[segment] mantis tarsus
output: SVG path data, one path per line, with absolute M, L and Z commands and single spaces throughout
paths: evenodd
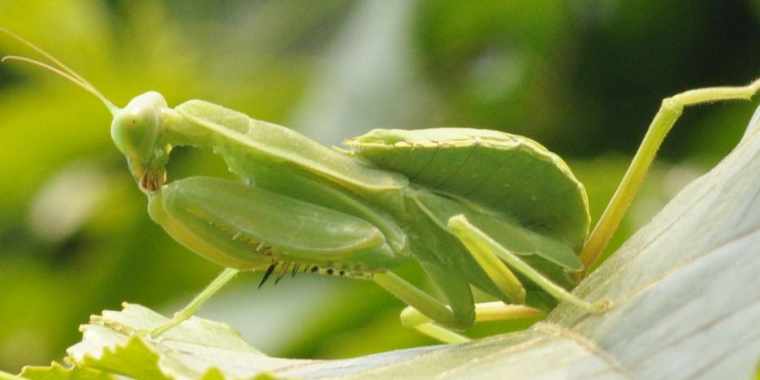
M 481 321 L 536 317 L 543 313 L 538 300 L 544 293 L 592 313 L 601 313 L 613 305 L 611 300 L 585 301 L 568 291 L 593 268 L 639 189 L 660 145 L 686 106 L 710 102 L 749 98 L 760 89 L 760 79 L 746 86 L 706 88 L 688 91 L 664 99 L 625 175 L 595 228 L 588 234 L 590 220 L 585 190 L 561 158 L 528 138 L 494 131 L 470 129 L 376 130 L 347 142 L 348 150 L 327 148 L 293 131 L 208 102 L 191 100 L 171 109 L 161 95 L 151 91 L 133 98 L 124 108 L 118 108 L 85 79 L 40 48 L 7 30 L 0 30 L 44 56 L 50 63 L 19 56 L 5 56 L 2 61 L 18 61 L 39 66 L 62 76 L 99 98 L 112 114 L 111 136 L 118 150 L 126 157 L 130 171 L 147 198 L 149 216 L 177 241 L 197 254 L 227 268 L 205 289 L 169 322 L 146 333 L 155 338 L 193 315 L 200 306 L 241 271 L 265 271 L 264 279 L 301 271 L 373 281 L 409 305 L 401 314 L 402 323 L 443 342 L 463 342 L 469 339 L 457 332 Z M 219 153 L 241 182 L 203 176 L 167 181 L 166 166 L 174 146 L 191 146 Z M 408 260 L 415 260 L 444 295 L 445 303 L 393 273 L 394 268 Z M 475 304 L 470 287 L 481 289 L 499 301 Z

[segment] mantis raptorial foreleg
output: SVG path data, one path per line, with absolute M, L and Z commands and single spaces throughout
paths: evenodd
M 161 193 L 150 197 L 149 208 L 151 216 L 163 222 L 162 226 L 176 239 L 189 247 L 205 251 L 228 266 L 222 273 L 171 320 L 151 331 L 150 335 L 155 337 L 188 319 L 214 294 L 235 277 L 239 270 L 261 270 L 266 267 L 269 275 L 277 267 L 316 271 L 329 263 L 314 262 L 308 265 L 291 265 L 292 261 L 300 257 L 318 256 L 307 250 L 320 244 L 333 255 L 334 259 L 348 262 L 352 259 L 351 252 L 366 253 L 376 257 L 381 255 L 388 249 L 382 237 L 372 225 L 358 218 L 270 192 L 265 189 L 245 185 L 240 182 L 206 177 L 192 177 L 175 181 L 162 187 Z M 326 273 L 349 277 L 358 276 L 354 267 L 327 268 Z M 261 236 L 266 236 L 266 241 L 285 241 L 283 245 L 290 244 L 287 250 L 277 251 L 262 243 Z M 360 249 L 347 253 L 334 249 L 334 244 L 351 247 L 351 243 L 359 245 Z M 246 259 L 256 255 L 262 256 L 258 262 Z M 335 229 L 325 230 L 321 223 L 328 223 Z M 289 226 L 292 220 L 292 228 L 265 228 L 273 226 Z M 320 259 L 327 260 L 324 255 Z
M 580 279 L 592 270 L 600 258 L 603 251 L 616 230 L 641 186 L 650 166 L 666 136 L 679 118 L 685 107 L 700 104 L 728 100 L 750 99 L 754 94 L 760 90 L 760 78 L 747 86 L 729 87 L 715 87 L 692 90 L 683 92 L 663 100 L 659 110 L 649 126 L 643 141 L 636 153 L 617 189 L 581 251 L 580 257 L 584 265 L 585 270 L 578 275 Z
M 481 265 L 492 280 L 496 283 L 503 280 L 493 275 L 497 272 L 487 266 L 502 259 L 509 266 L 524 275 L 545 291 L 558 299 L 572 304 L 590 312 L 602 312 L 610 307 L 609 301 L 604 300 L 593 303 L 588 302 L 579 298 L 548 279 L 518 257 L 471 223 L 461 214 L 450 219 L 448 223 L 449 230 L 458 238 Z

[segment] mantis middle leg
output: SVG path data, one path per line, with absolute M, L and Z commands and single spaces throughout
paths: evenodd
M 490 320 L 507 320 L 533 318 L 543 314 L 540 310 L 524 305 L 526 292 L 519 280 L 509 268 L 514 268 L 557 299 L 573 304 L 589 312 L 602 312 L 611 306 L 607 300 L 591 303 L 581 299 L 551 281 L 467 220 L 465 216 L 459 215 L 451 218 L 448 223 L 448 230 L 461 241 L 499 290 L 517 304 L 506 304 L 502 302 L 483 303 L 474 305 L 474 323 Z M 392 273 L 388 272 L 374 276 L 375 282 L 399 298 L 410 306 L 401 315 L 402 323 L 438 340 L 449 343 L 468 342 L 468 338 L 447 328 L 457 317 L 450 307 Z
M 445 343 L 462 343 L 467 342 L 471 339 L 441 325 L 456 318 L 453 311 L 448 306 L 391 272 L 381 274 L 377 274 L 374 278 L 375 282 L 406 303 L 410 305 L 403 310 L 400 317 L 403 325 L 415 329 L 423 334 Z M 536 318 L 544 314 L 540 310 L 524 305 L 508 305 L 500 301 L 475 304 L 475 318 L 474 323 L 489 321 L 523 319 Z
M 475 304 L 475 310 L 476 316 L 475 323 L 512 320 L 535 319 L 543 316 L 544 312 L 540 310 L 526 305 L 506 304 L 501 301 L 495 301 Z M 413 328 L 425 335 L 446 343 L 462 343 L 470 341 L 470 338 L 459 334 L 448 329 L 438 324 L 411 306 L 407 306 L 401 313 L 401 320 L 403 325 L 407 327 Z
M 589 312 L 598 313 L 607 310 L 611 305 L 609 301 L 603 300 L 592 303 L 579 298 L 562 287 L 556 284 L 526 263 L 516 255 L 494 240 L 484 232 L 469 222 L 465 216 L 459 215 L 451 218 L 448 223 L 449 230 L 461 241 L 492 280 L 497 284 L 505 282 L 507 277 L 499 276 L 499 272 L 507 271 L 515 281 L 517 280 L 504 263 L 518 271 L 532 281 L 538 286 L 557 299 L 574 305 Z

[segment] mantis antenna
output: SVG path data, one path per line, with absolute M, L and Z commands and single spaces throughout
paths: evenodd
M 55 66 L 27 57 L 11 55 L 5 56 L 0 59 L 0 63 L 4 63 L 8 61 L 18 61 L 37 66 L 52 72 L 70 81 L 98 98 L 114 116 L 120 110 L 88 81 L 57 59 L 51 54 L 39 47 L 14 33 L 4 28 L 0 28 L 0 33 L 3 33 L 32 49 L 52 62 Z

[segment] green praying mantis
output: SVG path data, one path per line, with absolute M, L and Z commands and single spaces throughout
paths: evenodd
M 112 114 L 111 135 L 118 150 L 126 157 L 130 172 L 148 200 L 148 216 L 183 246 L 226 269 L 167 323 L 142 333 L 155 339 L 192 316 L 213 295 L 241 271 L 264 271 L 262 283 L 274 275 L 303 272 L 373 281 L 408 305 L 401 313 L 402 324 L 443 342 L 456 343 L 469 341 L 462 331 L 482 321 L 534 318 L 545 313 L 547 295 L 590 313 L 602 313 L 615 305 L 609 299 L 583 300 L 570 291 L 597 263 L 637 193 L 662 142 L 686 106 L 725 100 L 748 99 L 760 89 L 760 79 L 742 87 L 717 87 L 692 90 L 664 99 L 618 188 L 592 232 L 586 190 L 561 158 L 529 138 L 495 131 L 460 128 L 409 130 L 379 129 L 346 141 L 347 148 L 331 149 L 293 131 L 205 101 L 191 100 L 171 108 L 157 91 L 135 96 L 123 109 L 116 106 L 85 79 L 38 46 L 9 31 L 0 30 L 45 57 L 49 63 L 22 56 L 7 56 L 2 59 L 35 65 L 60 75 L 98 98 Z M 189 146 L 218 153 L 240 181 L 208 177 L 193 177 L 168 181 L 166 167 L 174 147 Z M 444 297 L 442 301 L 394 273 L 394 269 L 410 261 L 417 263 Z M 471 288 L 476 287 L 498 301 L 475 303 Z

